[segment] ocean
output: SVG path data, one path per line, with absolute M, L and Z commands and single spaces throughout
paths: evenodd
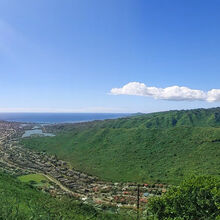
M 131 114 L 121 113 L 0 113 L 0 120 L 8 121 L 13 122 L 19 122 L 26 123 L 24 122 L 33 123 L 73 123 L 91 121 L 95 120 L 114 119 L 128 116 Z

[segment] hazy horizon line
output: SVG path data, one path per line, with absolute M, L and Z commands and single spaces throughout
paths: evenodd
M 36 111 L 30 112 L 32 111 L 28 112 L 30 111 L 26 112 L 25 111 L 23 112 L 16 111 L 2 112 L 0 110 L 0 114 L 5 114 L 14 113 L 18 113 L 16 114 L 21 113 L 21 114 L 24 113 L 30 113 L 34 114 L 32 113 L 47 114 L 58 114 L 56 113 L 61 114 L 129 114 L 140 113 L 144 113 L 142 112 L 129 112 L 131 113 L 127 112 L 34 112 Z
M 220 108 L 219 106 L 215 106 L 217 107 L 210 107 L 204 108 L 206 107 L 190 108 L 172 109 L 168 109 L 152 111 L 147 112 L 143 111 L 127 112 L 103 112 L 105 111 L 101 112 L 97 111 L 98 112 L 81 111 L 83 112 L 77 111 L 72 111 L 74 112 L 68 111 L 1 111 L 0 109 L 0 114 L 11 114 L 9 113 L 22 114 L 26 113 L 29 114 L 139 114 L 137 113 L 143 114 L 147 114 L 160 112 L 175 111 L 189 110 L 204 109 Z

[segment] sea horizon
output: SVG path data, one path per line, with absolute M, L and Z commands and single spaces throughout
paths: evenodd
M 97 120 L 114 119 L 124 117 L 131 115 L 133 114 L 131 113 L 68 113 L 64 113 L 58 112 L 60 113 L 50 112 L 1 112 L 0 115 L 0 120 L 5 121 L 11 122 L 32 123 L 52 124 L 59 123 L 76 123 L 92 121 Z

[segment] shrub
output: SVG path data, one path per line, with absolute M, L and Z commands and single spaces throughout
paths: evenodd
M 155 216 L 159 219 L 187 219 L 191 220 L 204 219 L 219 219 L 220 215 L 220 181 L 214 177 L 208 176 L 192 176 L 186 180 L 178 187 L 171 187 L 163 196 L 150 199 L 148 205 L 148 212 Z

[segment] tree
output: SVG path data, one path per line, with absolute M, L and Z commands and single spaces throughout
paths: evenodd
M 163 196 L 150 199 L 148 205 L 148 211 L 151 215 L 155 216 L 159 219 L 187 219 L 191 220 L 214 219 L 220 219 L 220 183 L 219 179 L 209 176 L 192 176 L 181 183 L 180 187 L 175 186 L 170 188 Z

